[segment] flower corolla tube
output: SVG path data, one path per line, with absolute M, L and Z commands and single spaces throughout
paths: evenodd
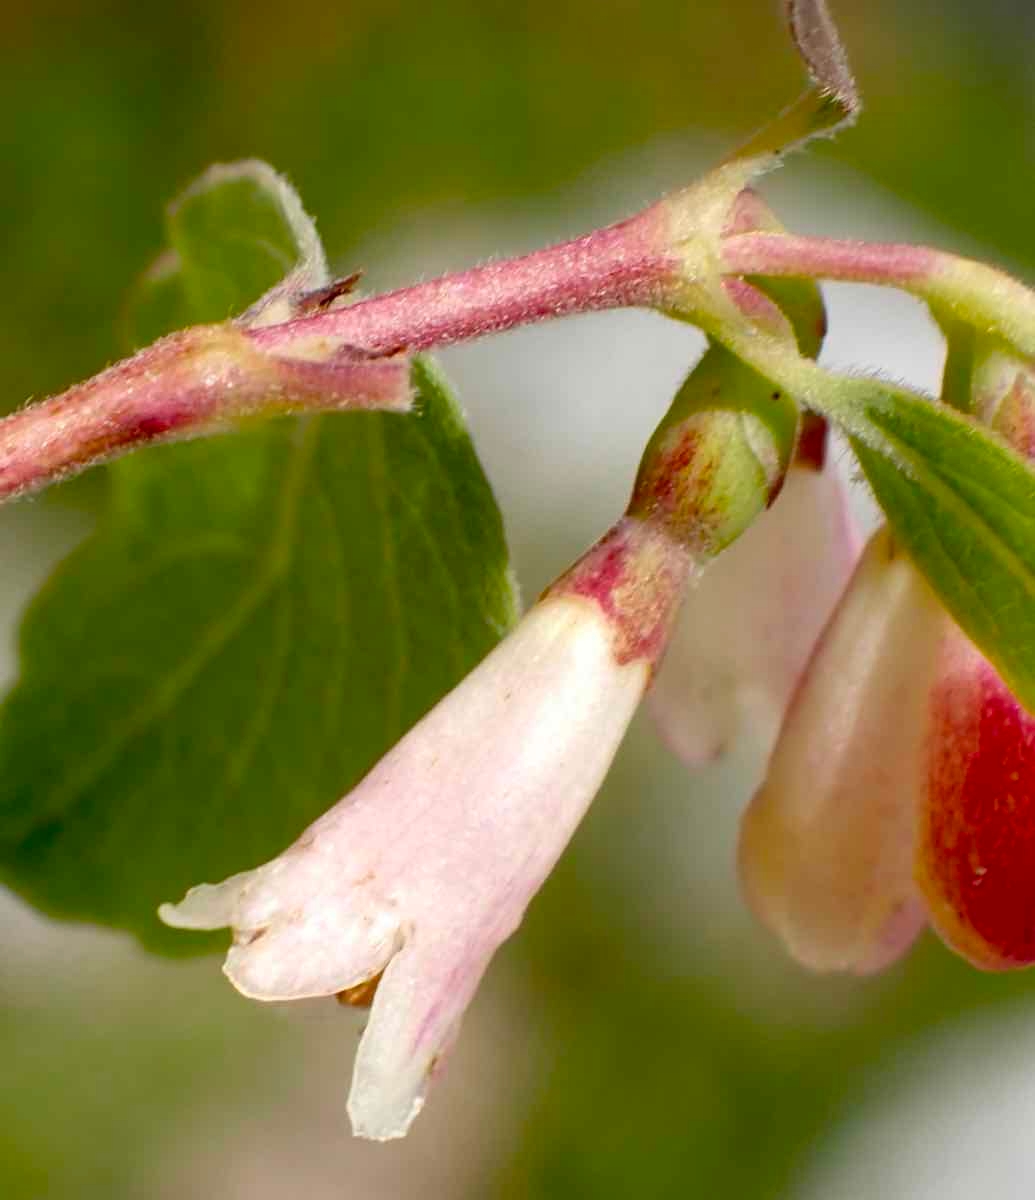
M 570 838 L 601 783 L 648 682 L 689 567 L 687 553 L 663 533 L 627 517 L 526 615 L 513 632 L 389 752 L 354 789 L 275 860 L 216 884 L 194 887 L 178 905 L 163 905 L 160 916 L 172 926 L 197 929 L 233 928 L 233 943 L 223 968 L 239 992 L 268 1001 L 335 995 L 373 1003 L 356 1059 L 349 1108 L 355 1133 L 380 1140 L 403 1135 L 420 1109 L 427 1082 L 449 1048 L 465 1009 L 496 948 L 510 935 Z

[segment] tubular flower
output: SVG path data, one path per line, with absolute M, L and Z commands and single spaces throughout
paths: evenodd
M 819 635 L 846 584 L 859 551 L 859 539 L 847 507 L 844 486 L 832 464 L 821 453 L 808 457 L 809 442 L 803 437 L 804 454 L 800 452 L 773 507 L 712 564 L 688 596 L 647 704 L 666 743 L 690 766 L 708 762 L 730 748 L 741 728 L 749 729 L 765 758 L 771 749 L 790 697 Z M 821 449 L 825 432 L 820 428 L 818 441 Z
M 596 792 L 645 689 L 690 567 L 687 552 L 659 530 L 627 517 L 536 605 L 505 640 L 393 748 L 360 783 L 277 859 L 220 883 L 193 888 L 179 905 L 163 905 L 160 916 L 170 925 L 201 930 L 230 926 L 235 936 L 223 970 L 241 993 L 259 1000 L 280 1000 L 334 995 L 373 1007 L 356 1059 L 349 1109 L 355 1133 L 379 1140 L 403 1135 L 421 1107 L 426 1085 L 454 1037 L 462 1015 L 496 948 L 515 930 L 528 903 L 555 863 Z

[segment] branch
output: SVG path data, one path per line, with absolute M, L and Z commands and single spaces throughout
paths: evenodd
M 150 443 L 225 431 L 241 418 L 307 411 L 377 408 L 405 412 L 410 402 L 407 365 L 394 356 L 470 339 L 544 319 L 628 305 L 659 304 L 667 284 L 679 276 L 680 261 L 670 242 L 668 210 L 660 203 L 630 219 L 563 244 L 512 260 L 486 265 L 333 310 L 325 310 L 257 329 L 231 324 L 190 329 L 174 334 L 55 398 L 31 406 L 0 421 L 0 501 L 26 493 Z
M 359 347 L 372 356 L 422 350 L 465 341 L 547 319 L 620 307 L 657 304 L 667 283 L 678 273 L 680 264 L 668 237 L 668 215 L 662 202 L 629 219 L 570 241 L 511 260 L 492 263 L 364 300 L 349 306 L 249 332 L 254 343 L 268 350 L 323 353 L 328 348 Z
M 195 327 L 170 336 L 57 397 L 26 408 L 0 421 L 0 501 L 36 490 L 91 465 L 117 456 L 145 444 L 225 430 L 242 418 L 321 409 L 372 408 L 406 411 L 410 402 L 408 365 L 403 361 L 342 358 L 326 362 L 295 360 L 262 352 L 253 345 L 244 332 L 231 325 Z
M 281 298 L 291 319 L 259 327 L 236 323 L 188 330 L 165 339 L 89 381 L 0 421 L 0 502 L 149 443 L 225 430 L 242 417 L 331 408 L 407 408 L 409 399 L 405 366 L 383 360 L 398 354 L 452 344 L 550 318 L 626 306 L 647 306 L 666 311 L 688 275 L 694 275 L 693 244 L 705 242 L 709 260 L 733 198 L 774 151 L 835 128 L 858 112 L 858 94 L 825 0 L 784 0 L 791 34 L 813 81 L 811 89 L 739 154 L 759 159 L 721 168 L 700 185 L 650 207 L 634 217 L 563 244 L 508 261 L 493 263 L 343 307 L 327 308 L 325 289 L 315 312 L 304 296 L 285 293 Z M 315 237 L 295 198 L 289 220 Z M 281 204 L 290 190 L 276 184 Z
M 728 237 L 722 242 L 721 265 L 728 274 L 742 276 L 786 276 L 828 279 L 895 286 L 927 302 L 937 317 L 948 316 L 1006 340 L 1027 357 L 1035 357 L 1035 293 L 1006 273 L 988 265 L 927 247 L 888 243 L 877 243 L 755 232 Z

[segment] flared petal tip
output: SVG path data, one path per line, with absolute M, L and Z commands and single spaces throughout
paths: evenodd
M 322 953 L 316 947 L 271 930 L 241 940 L 229 950 L 222 971 L 238 992 L 250 999 L 266 1002 L 287 1001 L 335 996 L 376 979 L 393 950 L 391 943 L 377 942 L 341 951 L 336 947 Z
M 358 1048 L 347 1109 L 355 1135 L 369 1140 L 386 1141 L 404 1137 L 421 1110 L 430 1084 L 439 1075 L 456 1038 L 463 1015 L 494 946 L 483 946 L 476 954 L 449 961 L 447 945 L 429 943 L 426 954 L 417 954 L 411 947 L 403 950 L 387 967 L 374 997 L 370 1018 Z
M 414 1005 L 405 972 L 399 973 L 390 968 L 374 1001 L 374 1007 L 357 1056 L 348 1105 L 348 1112 L 354 1134 L 367 1140 L 388 1141 L 404 1137 L 423 1106 L 428 1085 L 447 1048 L 448 1037 L 433 1033 L 429 1042 L 422 1043 L 420 1029 L 432 1018 L 423 1004 Z M 404 1007 L 405 996 L 411 996 L 411 1005 Z
M 403 1091 L 388 1095 L 381 1092 L 375 1094 L 366 1092 L 357 1097 L 354 1089 L 348 1104 L 348 1112 L 354 1136 L 372 1141 L 385 1142 L 401 1139 L 407 1135 L 412 1124 L 424 1106 L 424 1095 Z
M 158 916 L 163 923 L 174 928 L 196 930 L 216 930 L 233 925 L 235 912 L 244 889 L 255 872 L 247 871 L 231 877 L 218 884 L 202 884 L 191 888 L 179 903 L 162 903 L 158 909 Z

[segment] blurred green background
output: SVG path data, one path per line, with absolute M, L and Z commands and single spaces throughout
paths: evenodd
M 48 924 L 11 899 L 0 908 L 7 933 L 0 978 L 0 1197 L 40 1197 L 759 1197 L 974 1196 L 961 1155 L 993 1196 L 1035 1195 L 1035 1148 L 1025 1155 L 1035 1076 L 1035 988 L 1031 976 L 981 977 L 929 940 L 880 981 L 812 979 L 792 968 L 746 917 L 733 886 L 732 829 L 753 768 L 750 755 L 692 780 L 640 723 L 591 816 L 477 998 L 450 1070 L 406 1144 L 371 1148 L 347 1140 L 343 1099 L 358 1021 L 328 1005 L 276 1012 L 247 1004 L 222 983 L 215 960 L 177 965 L 147 959 L 121 936 Z M 161 206 L 208 163 L 259 155 L 292 178 L 341 268 L 364 267 L 372 288 L 569 235 L 628 211 L 688 177 L 798 94 L 802 79 L 773 0 L 509 0 L 193 3 L 170 6 L 44 1 L 7 10 L 0 54 L 0 405 L 10 408 L 94 372 L 119 354 L 119 315 L 130 285 L 162 244 Z M 872 236 L 931 236 L 1035 275 L 1032 197 L 1035 178 L 1035 7 L 1027 0 L 834 3 L 868 107 L 860 126 L 775 183 L 788 225 Z M 695 343 L 637 318 L 507 338 L 449 356 L 502 501 L 528 595 L 592 537 L 623 491 L 650 427 Z M 47 564 L 85 525 L 75 508 L 49 501 L 23 505 L 0 518 L 1 677 L 7 678 L 16 612 Z M 613 367 L 644 386 L 635 413 L 595 404 Z M 556 420 L 555 456 L 528 468 L 529 423 Z M 618 328 L 629 357 L 607 359 Z M 581 464 L 574 487 L 564 457 Z

